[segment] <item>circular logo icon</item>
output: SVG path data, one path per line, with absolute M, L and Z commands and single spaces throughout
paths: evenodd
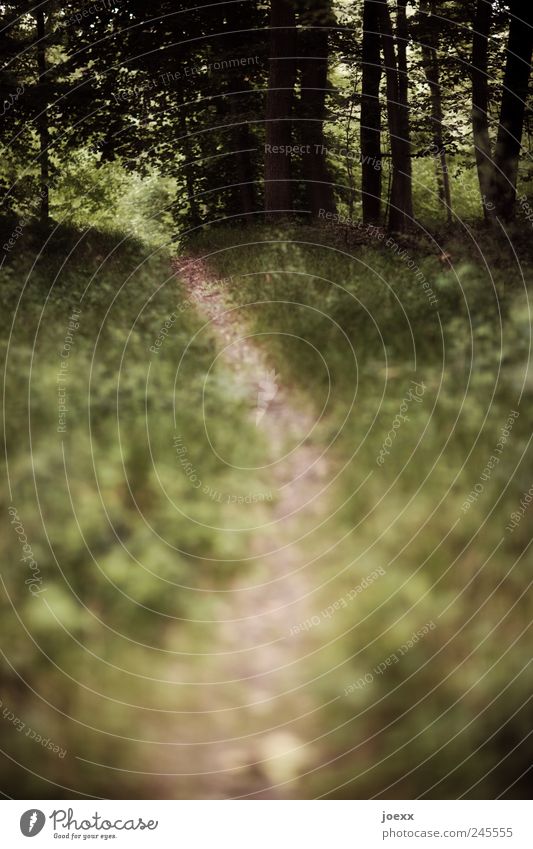
M 45 814 L 41 811 L 37 809 L 30 809 L 23 813 L 20 819 L 20 829 L 23 835 L 27 837 L 32 837 L 38 834 L 44 827 L 46 820 Z

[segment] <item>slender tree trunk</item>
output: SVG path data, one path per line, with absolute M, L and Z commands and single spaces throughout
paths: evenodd
M 245 77 L 238 76 L 227 86 L 225 98 L 216 100 L 216 108 L 221 125 L 228 124 L 228 119 L 232 126 L 228 126 L 227 133 L 230 157 L 228 162 L 229 168 L 228 178 L 231 184 L 231 202 L 228 207 L 230 215 L 249 216 L 256 208 L 254 170 L 251 157 L 251 152 L 255 147 L 254 138 L 246 118 L 246 95 L 235 94 L 232 89 L 239 92 L 245 91 L 248 87 Z
M 328 28 L 320 29 L 332 25 L 334 21 L 330 0 L 307 0 L 301 22 L 310 28 L 301 34 L 299 49 L 300 58 L 301 82 L 299 137 L 304 145 L 309 145 L 302 154 L 302 168 L 307 199 L 313 217 L 317 218 L 321 209 L 335 213 L 336 207 L 332 180 L 327 164 L 327 147 L 323 129 L 326 111 L 325 107 L 327 87 L 329 48 Z
M 377 0 L 381 35 L 385 67 L 387 106 L 391 153 L 392 181 L 389 209 L 389 228 L 401 233 L 410 226 L 413 217 L 408 105 L 406 101 L 406 77 L 405 58 L 402 54 L 401 60 L 403 77 L 400 84 L 398 64 L 396 56 L 392 26 L 387 0 Z M 404 37 L 402 24 L 400 23 L 398 38 Z
M 533 47 L 533 0 L 512 0 L 510 8 L 510 23 L 500 116 L 495 150 L 492 198 L 498 215 L 505 220 L 509 220 L 513 217 L 516 195 L 518 168 L 521 145 Z
M 355 100 L 355 96 L 351 97 L 350 108 L 346 124 L 345 134 L 346 144 L 346 150 L 345 157 L 348 187 L 347 203 L 348 205 L 348 217 L 353 219 L 353 211 L 356 192 L 352 157 L 350 153 L 350 146 L 351 142 L 350 129 L 354 112 Z M 357 90 L 357 81 L 353 88 L 355 93 Z
M 239 185 L 239 198 L 240 212 L 249 220 L 250 216 L 257 210 L 257 203 L 255 187 L 255 175 L 254 168 L 251 157 L 251 152 L 255 146 L 255 140 L 248 124 L 242 121 L 241 116 L 241 122 L 239 126 L 234 129 L 234 143 L 237 151 L 237 173 Z
M 46 3 L 35 9 L 35 13 L 37 41 L 36 45 L 40 95 L 39 100 L 39 114 L 37 120 L 37 126 L 39 138 L 40 156 L 40 183 L 41 191 L 40 214 L 41 221 L 47 222 L 49 218 L 49 148 L 50 140 L 47 108 L 48 104 L 46 70 L 46 22 L 45 17 Z
M 492 15 L 492 0 L 478 0 L 473 25 L 472 58 L 471 66 L 472 74 L 472 124 L 475 155 L 480 192 L 483 204 L 484 216 L 487 221 L 490 217 L 489 200 L 491 193 L 492 160 L 488 119 L 488 44 Z
M 360 142 L 362 169 L 362 210 L 364 223 L 379 223 L 381 212 L 382 159 L 381 154 L 381 111 L 379 93 L 382 69 L 381 65 L 379 23 L 379 13 L 376 3 L 371 0 L 365 0 L 363 11 L 362 67 L 362 86 Z
M 407 226 L 412 225 L 413 213 L 412 190 L 412 171 L 410 125 L 410 115 L 408 85 L 407 50 L 408 36 L 409 36 L 406 12 L 407 0 L 397 0 L 397 24 L 396 35 L 398 66 L 398 80 L 399 112 L 398 119 L 400 135 L 402 193 L 404 200 L 403 208 Z
M 424 70 L 430 91 L 432 130 L 439 199 L 446 212 L 447 223 L 452 224 L 451 192 L 444 135 L 442 97 L 438 51 L 438 37 L 434 29 L 435 25 L 435 4 L 433 0 L 430 11 L 425 3 L 421 10 L 426 13 L 430 12 L 430 17 L 427 17 L 422 34 L 421 47 Z
M 424 61 L 426 78 L 430 89 L 431 115 L 436 165 L 438 192 L 440 201 L 446 212 L 447 223 L 452 224 L 452 216 L 451 193 L 446 148 L 444 140 L 443 125 L 442 94 L 438 61 L 423 48 L 422 52 L 426 55 Z
M 251 105 L 255 100 L 247 69 L 233 69 L 228 76 L 225 88 L 226 96 L 223 100 L 224 110 L 229 111 L 233 126 L 231 132 L 231 145 L 233 163 L 231 171 L 236 184 L 233 191 L 232 205 L 236 213 L 242 216 L 243 223 L 248 223 L 257 210 L 256 167 L 254 154 L 257 144 L 248 116 L 253 113 Z M 223 44 L 230 58 L 239 55 L 242 50 L 242 35 L 239 31 L 248 25 L 252 27 L 254 18 L 251 8 L 244 10 L 241 4 L 229 4 L 224 15 L 229 33 L 225 36 Z
M 271 0 L 271 25 L 269 83 L 266 106 L 265 188 L 265 209 L 268 215 L 292 211 L 291 158 L 275 148 L 291 146 L 292 130 L 291 125 L 295 78 L 296 33 L 294 4 L 292 0 Z
M 189 136 L 189 132 L 187 119 L 183 111 L 184 107 L 179 106 L 177 113 L 179 129 L 181 136 L 181 144 L 185 158 L 183 168 L 183 172 L 189 208 L 190 223 L 194 228 L 200 224 L 200 213 L 195 195 L 196 191 L 192 164 L 193 156 L 193 151 Z

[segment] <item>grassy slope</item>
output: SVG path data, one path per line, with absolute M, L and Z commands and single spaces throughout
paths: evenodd
M 473 507 L 463 515 L 460 506 L 481 475 L 517 397 L 529 344 L 529 326 L 518 272 L 501 247 L 484 249 L 500 296 L 498 309 L 482 259 L 460 241 L 449 244 L 456 270 L 442 270 L 434 248 L 411 240 L 407 249 L 438 293 L 438 310 L 433 309 L 406 264 L 372 243 L 353 247 L 335 233 L 319 234 L 299 227 L 292 232 L 221 232 L 197 243 L 194 250 L 210 254 L 220 277 L 235 276 L 231 291 L 236 303 L 262 301 L 247 312 L 283 381 L 327 409 L 310 439 L 329 448 L 330 471 L 339 472 L 329 491 L 331 518 L 318 530 L 302 519 L 316 592 L 313 601 L 318 614 L 379 567 L 387 573 L 310 634 L 319 649 L 307 662 L 310 696 L 330 704 L 309 725 L 309 736 L 329 732 L 313 746 L 315 760 L 327 761 L 354 745 L 354 752 L 304 780 L 300 794 L 413 796 L 443 779 L 428 795 L 453 797 L 481 777 L 472 795 L 491 796 L 527 765 L 521 748 L 493 774 L 484 775 L 523 734 L 527 644 L 518 636 L 529 620 L 522 593 L 530 581 L 524 560 L 514 565 L 528 538 L 526 521 L 509 537 L 503 527 L 529 484 L 527 457 L 514 469 L 530 436 L 526 412 L 520 416 L 498 464 Z M 13 500 L 42 571 L 50 611 L 29 595 L 22 563 L 9 573 L 7 588 L 22 620 L 51 661 L 24 634 L 7 601 L 1 606 L 12 664 L 59 710 L 50 709 L 9 674 L 1 697 L 28 724 L 84 758 L 138 769 L 144 750 L 63 720 L 60 711 L 71 712 L 80 722 L 134 737 L 166 735 L 157 715 L 108 701 L 86 689 L 160 708 L 191 707 L 185 689 L 145 684 L 142 675 L 168 678 L 168 656 L 142 645 L 201 651 L 210 637 L 205 628 L 167 618 L 210 619 L 212 588 L 225 588 L 235 571 L 234 560 L 247 554 L 246 536 L 220 534 L 197 523 L 253 523 L 260 510 L 220 506 L 193 488 L 176 461 L 172 439 L 179 431 L 202 482 L 218 493 L 243 491 L 243 478 L 212 458 L 203 433 L 204 378 L 214 352 L 213 338 L 203 332 L 183 364 L 176 385 L 177 428 L 173 422 L 175 372 L 183 350 L 200 325 L 170 272 L 168 256 L 106 235 L 62 229 L 33 267 L 44 234 L 27 228 L 1 273 L 6 318 L 2 333 L 4 351 L 17 300 L 27 280 L 9 348 L 7 439 Z M 225 458 L 239 465 L 252 464 L 262 451 L 255 430 L 247 425 L 248 400 L 238 393 L 226 370 L 219 366 L 207 387 L 205 401 L 210 431 Z M 52 758 L 32 741 L 6 732 L 8 753 L 53 781 L 75 788 L 80 765 Z M 71 311 L 88 284 L 69 362 L 67 433 L 57 434 L 57 369 Z M 344 689 L 392 655 L 416 630 L 432 619 L 438 627 L 370 685 L 344 695 Z M 413 379 L 426 385 L 423 402 L 413 404 L 382 467 L 375 460 Z M 115 795 L 115 774 L 84 767 L 84 792 Z M 19 771 L 19 795 L 58 796 L 57 788 Z M 9 526 L 3 540 L 3 562 L 18 564 L 19 543 Z M 119 796 L 146 794 L 142 778 L 121 774 Z M 178 304 L 177 318 L 159 353 L 150 357 L 150 346 Z M 111 665 L 107 669 L 57 628 L 63 627 Z M 268 489 L 268 480 L 246 476 L 246 490 Z M 146 409 L 156 472 L 147 458 Z M 28 426 L 28 372 L 31 363 L 31 451 Z M 493 699 L 474 732 L 466 724 Z M 158 543 L 139 515 L 139 509 L 166 542 Z M 181 518 L 170 501 L 185 507 L 197 522 Z M 446 777 L 479 744 L 480 754 Z M 427 757 L 427 761 L 385 792 L 387 786 Z M 98 620 L 110 623 L 125 636 L 116 639 Z M 500 310 L 505 329 L 503 353 L 499 351 Z M 75 688 L 54 663 L 83 684 Z M 528 383 L 520 409 L 527 408 L 532 387 Z M 517 710 L 511 723 L 499 730 L 502 719 Z M 475 358 L 470 370 L 471 320 Z M 329 366 L 329 386 L 318 350 Z M 55 559 L 73 588 L 68 592 Z
M 230 374 L 219 363 L 205 381 L 216 348 L 208 329 L 195 337 L 202 324 L 173 275 L 168 254 L 113 235 L 60 228 L 39 254 L 47 235 L 28 225 L 0 273 L 4 314 L 1 346 L 7 357 L 7 456 L 14 503 L 40 570 L 43 592 L 35 599 L 24 582 L 32 571 L 21 561 L 17 535 L 9 523 L 2 537 L 2 562 L 11 566 L 3 572 L 8 595 L 2 599 L 3 649 L 20 674 L 55 707 L 49 707 L 22 684 L 14 672 L 7 674 L 2 693 L 3 703 L 44 736 L 56 740 L 71 753 L 65 760 L 54 758 L 27 737 L 0 726 L 8 754 L 52 780 L 75 790 L 82 775 L 73 755 L 128 767 L 133 749 L 115 737 L 92 732 L 83 724 L 133 738 L 145 736 L 145 722 L 158 716 L 113 702 L 113 698 L 161 708 L 187 707 L 187 695 L 170 686 L 147 685 L 143 676 L 168 679 L 169 655 L 149 647 L 201 651 L 209 630 L 181 620 L 212 618 L 212 589 L 225 587 L 236 569 L 234 561 L 247 553 L 244 534 L 223 535 L 207 526 L 228 523 L 245 527 L 256 522 L 262 505 L 248 505 L 245 514 L 234 505 L 219 506 L 193 484 L 200 479 L 202 486 L 223 494 L 242 490 L 243 480 L 209 450 L 204 428 L 204 415 L 211 438 L 227 461 L 253 463 L 261 444 L 254 428 L 248 425 L 248 399 L 236 397 Z M 82 312 L 72 325 L 66 384 L 66 432 L 58 433 L 58 375 L 72 311 L 77 306 Z M 58 788 L 20 770 L 10 784 L 12 794 L 58 797 Z M 115 795 L 114 773 L 83 771 L 86 793 Z M 172 439 L 180 434 L 197 475 L 193 483 L 181 466 Z M 122 776 L 119 794 L 146 794 L 141 779 Z M 174 311 L 175 319 L 157 354 L 149 352 L 166 320 Z M 62 712 L 71 713 L 80 724 L 63 721 Z M 264 490 L 259 474 L 251 481 L 245 482 Z
M 436 249 L 411 238 L 402 243 L 434 288 L 439 302 L 433 307 L 407 264 L 376 240 L 350 246 L 342 234 L 289 227 L 277 233 L 260 229 L 244 235 L 221 231 L 196 242 L 196 251 L 210 256 L 222 277 L 231 277 L 232 298 L 238 304 L 260 303 L 246 309 L 283 380 L 313 397 L 318 415 L 331 389 L 324 414 L 312 439 L 332 445 L 327 457 L 338 475 L 330 490 L 330 521 L 315 532 L 309 527 L 308 547 L 316 586 L 316 612 L 333 603 L 380 566 L 387 574 L 317 627 L 325 647 L 315 655 L 308 672 L 325 703 L 334 700 L 322 714 L 321 731 L 339 726 L 319 742 L 324 761 L 353 746 L 354 751 L 308 779 L 305 792 L 341 795 L 366 797 L 375 793 L 406 798 L 426 792 L 436 798 L 467 792 L 480 799 L 502 791 L 528 764 L 524 737 L 528 678 L 527 628 L 530 621 L 525 593 L 531 578 L 528 555 L 519 557 L 530 537 L 525 521 L 510 536 L 504 528 L 529 486 L 531 377 L 527 373 L 530 325 L 522 275 L 531 286 L 531 262 L 519 269 L 506 243 L 479 233 L 479 247 L 459 239 L 447 240 L 454 267 L 443 269 Z M 411 634 L 431 620 L 438 627 L 370 684 L 344 695 L 344 689 L 392 656 Z M 411 403 L 383 465 L 376 459 L 413 380 L 426 386 L 421 403 Z M 475 503 L 464 511 L 460 508 L 492 457 L 512 409 L 521 411 Z M 509 746 L 518 744 L 512 763 L 497 764 Z M 518 783 L 510 794 L 528 793 L 527 785 Z M 518 401 L 525 374 L 525 392 Z M 475 728 L 468 722 L 479 714 Z

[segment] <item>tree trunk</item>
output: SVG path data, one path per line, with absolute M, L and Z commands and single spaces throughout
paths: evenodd
M 326 112 L 326 91 L 328 79 L 328 56 L 329 52 L 328 33 L 327 29 L 313 29 L 303 33 L 300 42 L 301 93 L 300 108 L 299 138 L 306 147 L 302 155 L 302 170 L 305 183 L 306 199 L 313 218 L 318 218 L 320 210 L 336 213 L 335 196 L 326 158 L 327 148 L 324 132 L 324 120 Z M 332 19 L 328 1 L 323 4 L 324 17 L 331 23 Z M 320 26 L 318 18 L 311 26 Z
M 406 228 L 413 223 L 412 174 L 409 100 L 408 89 L 407 46 L 408 40 L 408 29 L 406 11 L 407 0 L 397 0 L 397 23 L 396 36 L 398 63 L 399 124 L 401 159 L 401 180 L 403 200 L 403 207 Z
M 533 0 L 512 0 L 510 8 L 510 23 L 500 116 L 495 152 L 492 197 L 497 215 L 506 220 L 510 220 L 513 216 L 516 197 L 516 188 L 519 162 L 533 46 Z
M 254 110 L 255 97 L 248 69 L 232 69 L 225 86 L 226 96 L 222 100 L 224 110 L 229 110 L 232 125 L 231 134 L 231 142 L 232 160 L 231 175 L 236 184 L 233 188 L 232 206 L 235 213 L 242 218 L 242 223 L 249 223 L 253 216 L 257 212 L 256 163 L 253 154 L 258 146 L 250 121 L 251 116 L 255 117 Z M 251 9 L 244 11 L 241 4 L 229 4 L 224 10 L 227 32 L 223 40 L 224 47 L 230 59 L 242 53 L 242 29 L 246 26 L 253 26 L 254 18 Z
M 319 28 L 332 26 L 334 19 L 332 14 L 330 0 L 308 0 L 304 8 L 302 24 L 311 28 L 301 34 L 299 49 L 300 58 L 301 84 L 299 138 L 306 146 L 302 155 L 302 168 L 305 184 L 306 199 L 313 217 L 317 218 L 321 210 L 336 213 L 336 207 L 332 180 L 327 164 L 327 147 L 323 130 L 327 84 L 329 48 L 328 30 Z
M 255 140 L 248 124 L 240 118 L 241 123 L 234 130 L 234 143 L 236 147 L 237 168 L 240 211 L 247 222 L 256 210 L 255 174 L 250 152 L 255 148 Z
M 472 58 L 472 123 L 474 147 L 478 178 L 485 219 L 490 219 L 489 199 L 491 194 L 491 185 L 492 161 L 488 119 L 488 43 L 492 14 L 492 0 L 477 0 L 476 10 L 473 25 Z
M 36 30 L 37 40 L 36 45 L 39 82 L 39 112 L 37 120 L 40 153 L 39 157 L 40 163 L 40 185 L 41 191 L 40 214 L 41 221 L 47 222 L 49 218 L 49 148 L 50 140 L 47 108 L 48 104 L 46 69 L 46 28 L 45 15 L 46 3 L 35 9 Z
M 391 195 L 389 207 L 389 228 L 402 233 L 412 224 L 413 215 L 411 166 L 407 93 L 407 75 L 405 50 L 406 26 L 402 20 L 405 15 L 405 0 L 398 6 L 398 43 L 403 39 L 403 46 L 399 51 L 399 62 L 396 57 L 392 25 L 387 0 L 377 0 L 376 4 L 378 9 L 385 68 L 387 100 L 387 108 L 391 153 L 392 179 Z M 401 67 L 402 80 L 399 79 L 399 63 Z
M 180 105 L 177 111 L 178 124 L 181 135 L 181 143 L 185 159 L 183 166 L 183 172 L 189 208 L 190 223 L 192 227 L 196 227 L 201 223 L 200 214 L 196 197 L 196 190 L 193 171 L 193 153 L 192 146 L 190 141 L 187 117 L 184 113 L 184 107 Z
M 292 133 L 291 123 L 295 78 L 296 33 L 294 6 L 292 0 L 271 0 L 271 26 L 269 80 L 266 107 L 265 185 L 265 208 L 267 215 L 272 216 L 276 213 L 290 213 L 292 209 L 291 157 L 283 152 L 272 150 L 278 147 L 286 148 L 291 145 Z
M 365 0 L 363 11 L 362 67 L 362 86 L 360 142 L 362 169 L 362 210 L 364 223 L 378 223 L 381 215 L 381 185 L 382 181 L 381 164 L 381 111 L 379 93 L 382 69 L 380 51 L 379 16 L 377 5 L 373 0 Z
M 248 90 L 248 84 L 246 78 L 239 75 L 225 88 L 225 97 L 216 101 L 216 109 L 222 126 L 227 125 L 227 139 L 224 144 L 229 144 L 228 170 L 227 179 L 232 200 L 224 206 L 231 216 L 242 216 L 247 222 L 251 214 L 257 209 L 255 195 L 255 175 L 250 153 L 257 147 L 247 119 L 246 106 L 246 96 L 239 93 Z
M 432 131 L 437 177 L 437 182 L 439 199 L 446 212 L 447 223 L 452 224 L 451 194 L 446 151 L 444 139 L 442 96 L 442 90 L 440 82 L 440 73 L 438 53 L 438 36 L 435 30 L 435 4 L 433 0 L 430 12 L 425 3 L 420 8 L 426 15 L 425 25 L 422 32 L 421 45 L 423 65 L 430 92 Z

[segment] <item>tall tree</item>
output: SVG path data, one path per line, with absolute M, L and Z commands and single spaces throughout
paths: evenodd
M 251 152 L 257 147 L 249 119 L 253 116 L 254 111 L 251 107 L 254 95 L 249 77 L 249 69 L 246 65 L 231 69 L 226 86 L 227 94 L 225 98 L 225 105 L 229 112 L 231 127 L 230 140 L 233 163 L 232 176 L 235 181 L 233 214 L 241 215 L 246 223 L 257 209 L 256 176 L 256 165 Z M 255 11 L 248 5 L 243 9 L 242 4 L 228 4 L 225 16 L 228 32 L 224 37 L 225 52 L 229 59 L 241 54 L 242 36 L 240 30 L 246 26 L 253 29 Z
M 492 0 L 477 0 L 472 47 L 472 63 L 473 135 L 477 168 L 485 218 L 499 217 L 504 220 L 509 220 L 513 217 L 516 197 L 516 188 L 533 47 L 533 4 L 527 0 L 511 0 L 509 27 L 503 88 L 494 156 L 491 148 L 488 112 L 488 48 L 492 15 Z
M 47 3 L 45 2 L 35 7 L 34 13 L 36 22 L 36 46 L 39 87 L 39 95 L 37 123 L 39 138 L 40 185 L 41 191 L 40 216 L 42 221 L 47 221 L 49 217 L 49 156 L 50 138 L 48 116 L 48 81 L 46 77 L 47 70 L 46 51 L 46 31 Z
M 362 170 L 362 207 L 364 223 L 379 223 L 381 212 L 381 109 L 379 95 L 382 70 L 381 63 L 379 23 L 379 13 L 377 5 L 373 0 L 364 0 L 363 15 L 362 62 L 362 85 L 360 143 Z
M 533 2 L 529 0 L 511 0 L 509 32 L 500 116 L 494 158 L 492 197 L 497 214 L 505 220 L 511 219 L 514 211 L 519 160 L 524 122 L 533 47 Z
M 391 153 L 392 175 L 392 183 L 389 207 L 389 228 L 399 232 L 406 230 L 412 223 L 413 215 L 410 130 L 406 52 L 407 37 L 406 0 L 398 0 L 397 15 L 396 38 L 394 34 L 387 0 L 377 0 L 381 37 L 385 67 L 387 106 Z
M 441 205 L 445 209 L 448 224 L 452 223 L 451 193 L 444 133 L 442 91 L 440 76 L 438 19 L 436 13 L 436 0 L 422 0 L 421 5 L 422 20 L 419 31 L 423 66 L 430 93 L 430 100 L 433 146 L 436 166 L 438 192 Z
M 299 45 L 301 81 L 299 138 L 310 147 L 302 156 L 302 168 L 307 199 L 313 217 L 318 217 L 321 208 L 329 212 L 336 212 L 335 199 L 331 176 L 327 164 L 327 146 L 324 134 L 324 123 L 326 111 L 326 99 L 328 80 L 329 30 L 334 21 L 330 0 L 304 0 L 300 21 L 304 28 L 300 35 Z
M 243 216 L 245 220 L 257 210 L 257 204 L 255 184 L 256 171 L 252 159 L 252 151 L 255 146 L 255 140 L 249 124 L 244 118 L 235 94 L 231 102 L 231 112 L 234 124 L 232 137 L 233 154 L 236 160 L 235 174 L 236 178 L 236 206 L 239 214 Z M 247 84 L 242 82 L 243 87 Z
M 489 100 L 488 83 L 488 43 L 492 14 L 492 0 L 477 0 L 473 24 L 472 59 L 471 63 L 472 83 L 472 128 L 478 179 L 481 197 L 484 201 L 483 206 L 485 219 L 489 218 L 489 206 L 488 202 L 491 188 L 492 157 L 489 130 L 488 107 Z
M 182 105 L 177 108 L 178 125 L 181 135 L 179 139 L 184 158 L 183 167 L 183 174 L 188 205 L 189 221 L 191 227 L 195 228 L 199 225 L 201 220 L 198 203 L 196 196 L 196 190 L 193 165 L 193 151 L 189 136 L 189 130 L 184 107 Z
M 291 146 L 292 138 L 292 114 L 296 69 L 296 39 L 295 10 L 293 0 L 271 0 L 269 77 L 266 107 L 265 185 L 265 211 L 270 215 L 279 212 L 292 211 L 291 156 L 285 154 L 285 149 Z

